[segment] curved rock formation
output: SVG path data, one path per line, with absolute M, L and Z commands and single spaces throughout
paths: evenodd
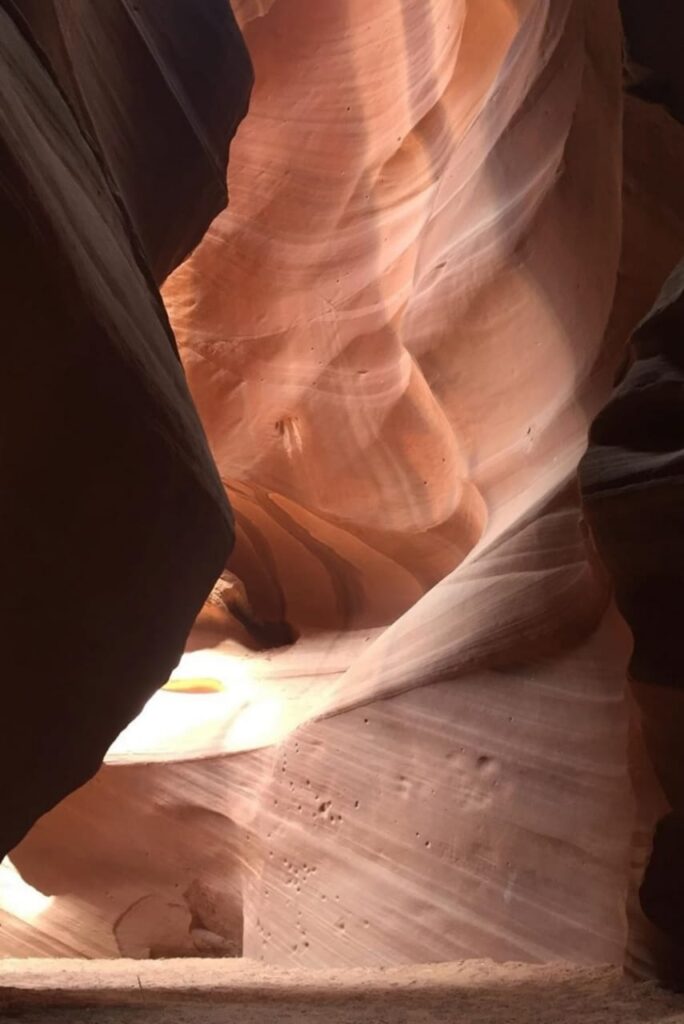
M 681 612 L 684 551 L 679 508 L 682 453 L 684 443 L 682 407 L 684 384 L 681 339 L 684 332 L 684 265 L 680 265 L 670 278 L 654 310 L 634 335 L 631 350 L 632 361 L 613 397 L 592 425 L 589 448 L 582 464 L 583 498 L 592 530 L 615 583 L 618 604 L 634 635 L 630 672 L 642 713 L 644 733 L 650 756 L 674 813 L 657 829 L 654 854 L 642 893 L 642 904 L 649 917 L 683 948 L 684 893 L 680 866 L 684 831 L 684 776 L 681 759 L 683 662 L 678 629 Z
M 115 735 L 131 720 L 176 664 L 195 615 L 227 559 L 232 541 L 232 519 L 188 392 L 165 312 L 124 208 L 145 172 L 125 181 L 123 205 L 99 148 L 117 147 L 117 172 L 132 158 L 143 163 L 139 123 L 129 137 L 118 137 L 106 111 L 117 105 L 117 95 L 91 88 L 79 75 L 87 68 L 104 74 L 118 64 L 112 55 L 95 63 L 86 47 L 88 31 L 114 13 L 115 3 L 94 4 L 77 30 L 84 32 L 72 68 L 82 97 L 100 109 L 111 131 L 107 134 L 95 113 L 96 138 L 86 137 L 28 26 L 12 3 L 0 5 L 0 187 L 4 344 L 1 382 L 0 619 L 4 672 L 0 729 L 0 856 L 17 843 L 37 817 L 95 773 Z M 151 205 L 138 224 L 157 270 L 188 245 L 207 211 L 207 205 L 188 217 L 189 231 L 176 227 L 155 235 L 158 219 Z M 165 116 L 170 108 L 148 95 L 147 117 Z M 171 67 L 157 51 L 157 74 L 167 88 Z M 131 88 L 136 58 L 127 54 L 127 88 Z M 122 89 L 125 60 L 119 53 L 119 74 L 111 88 Z M 185 180 L 176 195 L 188 202 Z M 155 48 L 151 22 L 145 43 Z M 61 24 L 77 33 L 76 23 L 68 19 Z
M 5 0 L 42 50 L 86 137 L 100 149 L 107 172 L 124 204 L 148 265 L 159 284 L 201 240 L 210 221 L 227 205 L 226 166 L 230 141 L 247 109 L 252 74 L 246 49 L 227 0 L 205 0 L 199 5 L 185 1 L 161 4 L 115 0 Z
M 169 690 L 156 695 L 110 751 L 111 766 L 39 824 L 12 857 L 27 882 L 56 898 L 31 921 L 5 920 L 3 931 L 35 952 L 155 955 L 162 921 L 179 954 L 231 949 L 274 964 L 366 966 L 477 957 L 528 961 L 623 962 L 630 942 L 627 912 L 633 880 L 644 872 L 653 826 L 667 805 L 647 759 L 625 683 L 630 640 L 582 518 L 576 475 L 590 422 L 608 400 L 627 336 L 650 306 L 684 239 L 682 208 L 656 154 L 684 167 L 666 117 L 631 97 L 621 132 L 621 32 L 616 4 L 581 0 L 350 0 L 333 4 L 241 0 L 235 7 L 257 72 L 252 105 L 232 149 L 231 207 L 215 220 L 202 244 L 165 284 L 164 295 L 193 394 L 236 517 L 236 548 L 229 567 L 244 581 L 257 618 L 292 625 L 296 643 L 264 653 L 233 642 L 185 654 Z M 644 238 L 659 241 L 645 266 Z M 650 954 L 634 941 L 632 960 Z
M 678 351 L 684 326 L 684 280 L 681 179 L 684 135 L 660 106 L 649 108 L 641 103 L 640 165 L 652 167 L 659 176 L 660 230 L 650 232 L 646 245 L 654 257 L 650 288 L 661 283 L 678 260 L 649 314 L 634 333 L 616 391 L 591 427 L 588 450 L 581 467 L 584 504 L 595 542 L 614 580 L 618 605 L 632 631 L 634 643 L 629 669 L 649 756 L 671 809 L 654 830 L 650 859 L 640 891 L 640 904 L 656 931 L 650 937 L 661 976 L 680 985 L 684 974 L 684 884 L 680 866 L 684 847 L 684 782 L 680 750 L 682 732 L 681 655 L 677 629 L 682 587 L 682 557 L 680 499 L 682 360 Z M 680 6 L 665 1 L 650 12 L 632 0 L 622 0 L 631 92 L 668 109 L 681 122 L 684 118 L 684 76 L 675 41 L 684 29 L 684 12 Z

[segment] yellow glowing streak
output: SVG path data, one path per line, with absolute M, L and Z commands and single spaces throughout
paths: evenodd
M 168 692 L 186 693 L 197 694 L 218 693 L 224 691 L 224 686 L 222 682 L 216 679 L 210 678 L 201 678 L 172 678 L 162 689 Z
M 9 859 L 5 859 L 0 865 L 0 909 L 23 921 L 30 922 L 34 921 L 52 905 L 54 897 L 40 892 L 24 880 Z

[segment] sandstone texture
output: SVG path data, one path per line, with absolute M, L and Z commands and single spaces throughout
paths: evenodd
M 615 969 L 583 969 L 561 964 L 538 967 L 480 961 L 379 970 L 286 971 L 245 960 L 214 962 L 192 960 L 145 963 L 122 960 L 116 962 L 12 961 L 3 964 L 5 986 L 0 991 L 0 1008 L 30 1024 L 62 1022 L 85 1024 L 96 1018 L 99 1024 L 229 1024 L 233 1022 L 305 1022 L 309 1024 L 377 1024 L 381 1021 L 462 1022 L 466 1024 L 526 1024 L 531 1018 L 543 1024 L 587 1024 L 674 1024 L 682 1019 L 682 1000 L 649 984 L 629 985 Z
M 654 856 L 639 898 L 656 828 L 676 850 L 681 795 L 678 613 L 681 525 L 673 511 L 681 466 L 681 300 L 672 286 L 654 316 L 646 318 L 684 252 L 684 138 L 675 103 L 654 95 L 647 54 L 632 54 L 625 97 L 621 14 L 614 0 L 240 0 L 233 5 L 256 75 L 249 111 L 231 146 L 230 203 L 170 277 L 165 257 L 155 270 L 194 401 L 234 517 L 235 550 L 170 680 L 114 742 L 98 777 L 39 821 L 5 866 L 16 909 L 1 913 L 0 952 L 6 956 L 245 956 L 276 967 L 368 968 L 481 958 L 532 963 L 625 964 L 636 974 L 657 973 L 664 942 L 670 965 L 681 925 L 654 907 L 675 906 Z M 16 872 L 49 902 L 22 913 Z M 139 567 L 165 623 L 170 592 Z M 158 231 L 130 202 L 131 220 L 143 241 Z M 215 549 L 214 571 L 194 611 L 224 568 Z M 106 669 L 127 688 L 125 667 L 114 661 Z M 201 561 L 189 537 L 187 573 Z

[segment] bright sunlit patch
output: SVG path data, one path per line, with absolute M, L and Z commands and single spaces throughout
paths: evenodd
M 118 737 L 107 752 L 105 762 L 111 765 L 178 762 L 254 750 L 278 744 L 304 723 L 329 711 L 341 673 L 347 667 L 348 649 L 342 662 L 328 635 L 323 635 L 310 642 L 309 653 L 317 668 L 315 674 L 308 670 L 309 658 L 303 658 L 298 644 L 265 654 L 248 652 L 236 645 L 187 652 L 181 659 L 166 686 L 153 695 L 141 712 Z M 368 637 L 365 632 L 359 644 Z
M 32 922 L 51 906 L 54 900 L 53 896 L 45 895 L 24 880 L 9 859 L 6 858 L 0 865 L 0 909 L 26 922 Z
M 235 747 L 242 749 L 272 741 L 272 736 L 280 732 L 280 720 L 288 703 L 255 676 L 256 660 L 236 654 L 206 650 L 185 654 L 167 684 L 150 699 L 138 717 L 121 734 L 107 753 L 107 763 L 155 762 L 210 756 Z

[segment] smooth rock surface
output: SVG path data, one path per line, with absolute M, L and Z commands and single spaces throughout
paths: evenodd
M 313 967 L 379 966 L 471 957 L 549 962 L 652 964 L 634 892 L 647 861 L 653 826 L 668 806 L 648 758 L 625 675 L 632 640 L 611 599 L 610 584 L 582 521 L 576 473 L 590 422 L 608 400 L 628 337 L 677 259 L 683 219 L 675 182 L 680 156 L 670 120 L 631 97 L 622 135 L 621 43 L 617 4 L 562 0 L 432 0 L 258 3 L 235 5 L 257 73 L 253 103 L 232 150 L 231 205 L 163 289 L 191 388 L 236 515 L 237 542 L 232 565 L 262 619 L 291 623 L 297 643 L 265 654 L 232 643 L 187 654 L 175 672 L 174 691 L 157 694 L 109 752 L 110 766 L 39 824 L 12 857 L 27 883 L 54 898 L 40 910 L 4 914 L 1 951 L 115 956 L 155 947 L 158 922 L 139 912 L 142 900 L 173 919 L 179 955 L 197 954 L 209 934 L 268 964 Z M 137 906 L 135 935 L 120 927 Z M 643 260 L 649 238 L 658 240 L 656 256 Z M 193 680 L 217 683 L 193 694 Z

